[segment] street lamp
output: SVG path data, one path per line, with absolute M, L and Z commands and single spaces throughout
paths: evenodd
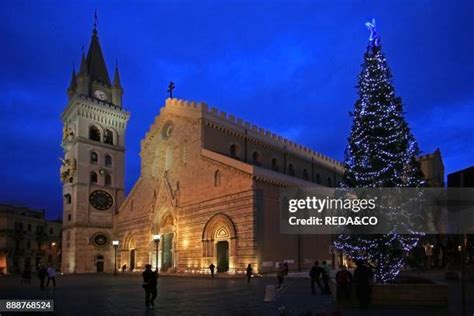
M 113 240 L 112 243 L 113 246 L 115 251 L 114 262 L 114 274 L 117 275 L 117 261 L 116 263 L 117 255 L 117 249 L 119 245 L 119 241 L 117 240 Z
M 159 234 L 157 235 L 153 235 L 153 239 L 155 243 L 156 253 L 156 270 L 158 270 L 158 252 L 160 239 L 160 235 Z

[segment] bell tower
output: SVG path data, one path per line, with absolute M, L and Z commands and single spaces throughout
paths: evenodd
M 61 145 L 65 154 L 61 161 L 60 175 L 63 186 L 63 228 L 62 271 L 66 273 L 108 272 L 114 271 L 114 250 L 112 244 L 112 230 L 114 217 L 125 198 L 124 183 L 125 134 L 126 126 L 130 114 L 124 110 L 122 103 L 123 91 L 120 80 L 118 65 L 115 66 L 114 80 L 111 82 L 99 41 L 97 29 L 95 23 L 87 56 L 83 51 L 78 74 L 73 68 L 70 84 L 67 90 L 68 103 L 61 117 L 63 124 L 63 133 Z

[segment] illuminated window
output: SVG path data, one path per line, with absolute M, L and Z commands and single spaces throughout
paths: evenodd
M 214 186 L 218 187 L 221 183 L 221 174 L 219 170 L 216 170 L 214 176 Z

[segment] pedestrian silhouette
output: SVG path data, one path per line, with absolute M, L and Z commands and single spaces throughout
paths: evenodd
M 330 268 L 325 261 L 322 262 L 323 273 L 324 291 L 325 294 L 331 294 L 329 286 L 330 276 Z
M 214 274 L 215 266 L 212 262 L 211 265 L 209 267 L 211 273 L 211 277 L 214 278 Z
M 122 273 L 124 273 L 126 271 L 127 267 L 127 266 L 125 263 L 122 267 Z
M 354 279 L 356 290 L 356 292 L 361 308 L 368 308 L 370 301 L 371 287 L 370 285 L 373 277 L 373 273 L 370 267 L 369 267 L 362 261 L 356 261 L 357 267 L 354 272 Z
M 277 278 L 278 282 L 277 289 L 280 289 L 282 285 L 284 277 L 285 269 L 282 263 L 279 263 L 279 266 L 277 270 Z
M 336 273 L 337 293 L 337 298 L 339 299 L 343 298 L 348 300 L 350 297 L 352 281 L 352 274 L 347 270 L 345 266 L 342 266 L 340 270 Z
M 50 281 L 52 281 L 53 287 L 54 288 L 56 287 L 56 283 L 55 279 L 56 275 L 56 271 L 53 265 L 50 265 L 47 270 L 47 274 L 48 278 L 47 280 L 46 287 L 49 287 Z
M 43 265 L 41 265 L 38 270 L 38 277 L 40 281 L 40 289 L 44 289 L 45 287 L 45 280 L 47 276 L 47 271 L 45 266 Z
M 283 265 L 284 271 L 284 275 L 287 276 L 289 271 L 289 267 L 287 262 L 284 262 Z
M 250 283 L 251 278 L 253 269 L 252 270 L 251 264 L 248 264 L 246 271 L 247 281 L 247 283 Z
M 146 264 L 148 265 L 145 265 L 145 270 L 142 275 L 143 275 L 143 283 L 142 287 L 144 288 L 145 292 L 145 303 L 146 307 L 154 306 L 154 302 L 157 296 L 157 280 L 159 276 L 157 270 L 153 271 L 151 270 L 152 266 L 150 264 Z
M 322 294 L 325 292 L 321 283 L 321 277 L 323 273 L 323 268 L 319 266 L 319 261 L 315 261 L 314 264 L 309 273 L 311 281 L 311 288 L 313 296 L 315 293 L 315 283 L 317 284 Z

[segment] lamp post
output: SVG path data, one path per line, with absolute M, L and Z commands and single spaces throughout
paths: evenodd
M 118 240 L 114 240 L 113 239 L 112 244 L 114 248 L 115 253 L 114 258 L 114 275 L 117 275 L 117 249 L 119 245 L 119 241 Z
M 153 239 L 155 243 L 156 257 L 156 270 L 158 270 L 158 252 L 160 239 L 160 235 L 153 235 Z

